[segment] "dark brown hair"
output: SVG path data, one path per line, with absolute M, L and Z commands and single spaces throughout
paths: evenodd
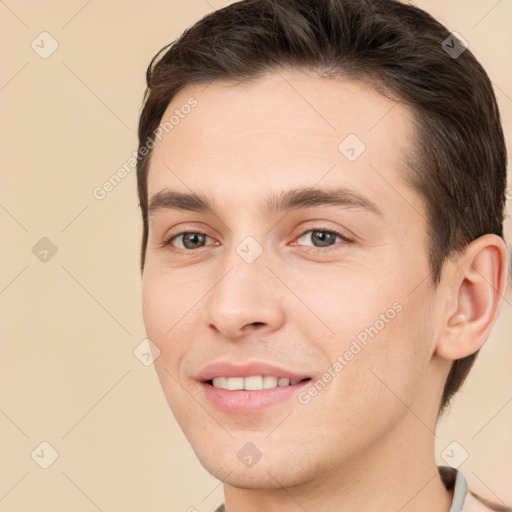
M 380 92 L 408 105 L 414 117 L 414 150 L 407 162 L 411 170 L 406 178 L 424 198 L 428 217 L 429 260 L 433 285 L 439 284 L 445 259 L 464 249 L 472 240 L 490 232 L 502 237 L 506 181 L 506 148 L 497 104 L 489 78 L 469 49 L 457 53 L 464 48 L 445 27 L 424 11 L 414 6 L 393 0 L 244 0 L 213 12 L 203 18 L 155 55 L 147 71 L 147 85 L 139 126 L 139 152 L 147 147 L 147 142 L 158 128 L 164 113 L 175 94 L 188 84 L 207 83 L 221 80 L 235 83 L 255 79 L 266 73 L 285 68 L 297 68 L 316 71 L 321 77 L 344 76 L 369 83 Z M 440 415 L 465 379 L 476 358 L 478 352 L 454 362 L 446 382 L 439 410 Z M 151 150 L 147 155 L 139 157 L 137 168 L 138 192 L 143 221 L 141 268 L 143 272 L 148 232 L 147 209 L 147 179 Z

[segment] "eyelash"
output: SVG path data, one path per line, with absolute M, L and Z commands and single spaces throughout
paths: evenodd
M 190 234 L 198 234 L 208 238 L 207 233 L 195 230 L 191 230 L 187 231 L 183 231 L 173 235 L 162 242 L 162 247 L 170 247 L 175 252 L 179 254 L 188 254 L 192 252 L 206 247 L 200 247 L 196 249 L 185 249 L 174 247 L 171 242 L 175 239 L 183 235 Z M 304 231 L 297 239 L 302 238 L 306 233 L 313 232 L 322 232 L 335 235 L 340 238 L 345 242 L 353 242 L 353 239 L 345 234 L 335 230 L 319 227 L 321 228 L 314 228 Z M 330 246 L 322 247 L 308 246 L 307 250 L 314 253 L 325 252 L 334 249 L 339 242 Z

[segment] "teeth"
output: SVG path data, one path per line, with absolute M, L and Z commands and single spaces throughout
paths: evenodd
M 268 389 L 272 388 L 277 387 L 278 383 L 278 378 L 274 376 L 264 376 L 263 379 L 263 389 Z
M 239 390 L 244 389 L 244 378 L 242 377 L 234 377 L 230 378 L 227 378 L 227 389 L 230 390 Z
M 285 386 L 294 385 L 300 382 L 300 379 L 291 380 L 288 378 L 283 377 L 279 378 L 275 376 L 266 375 L 266 376 L 257 375 L 244 378 L 242 377 L 216 377 L 212 379 L 213 387 L 231 390 L 259 390 Z
M 227 377 L 218 377 L 216 378 L 214 378 L 212 382 L 213 382 L 214 387 L 222 388 L 224 389 L 228 389 Z
M 261 376 L 250 376 L 252 377 L 247 377 L 244 379 L 244 389 L 247 390 L 259 390 L 263 389 L 263 377 Z

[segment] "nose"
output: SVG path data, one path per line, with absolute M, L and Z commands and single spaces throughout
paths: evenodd
M 264 335 L 280 328 L 285 320 L 285 311 L 286 289 L 280 281 L 275 276 L 275 269 L 270 270 L 267 266 L 269 262 L 264 252 L 254 261 L 250 263 L 244 260 L 234 249 L 223 261 L 222 267 L 212 281 L 211 290 L 205 303 L 205 317 L 209 328 L 232 340 L 236 340 L 259 329 Z

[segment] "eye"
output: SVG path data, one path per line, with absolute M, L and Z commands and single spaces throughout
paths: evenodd
M 309 239 L 313 244 L 313 249 L 320 249 L 327 248 L 327 249 L 336 244 L 336 239 L 338 238 L 346 242 L 352 242 L 353 240 L 346 235 L 337 231 L 331 229 L 317 228 L 308 230 L 301 235 L 297 240 L 298 242 L 302 239 Z
M 191 250 L 203 247 L 205 242 L 207 238 L 211 238 L 204 233 L 196 231 L 186 231 L 173 236 L 168 239 L 164 241 L 163 245 L 166 246 L 170 245 L 174 247 L 179 250 Z M 175 246 L 173 241 L 180 240 L 182 238 L 181 242 L 181 246 Z
M 347 242 L 353 242 L 352 238 L 342 233 L 331 229 L 318 228 L 305 231 L 300 237 L 295 240 L 308 239 L 314 244 L 309 250 L 318 251 L 327 250 L 331 247 L 337 244 L 336 239 Z M 171 246 L 177 252 L 185 253 L 188 251 L 205 247 L 207 239 L 214 240 L 203 232 L 195 231 L 186 231 L 171 236 L 162 243 L 162 246 Z

